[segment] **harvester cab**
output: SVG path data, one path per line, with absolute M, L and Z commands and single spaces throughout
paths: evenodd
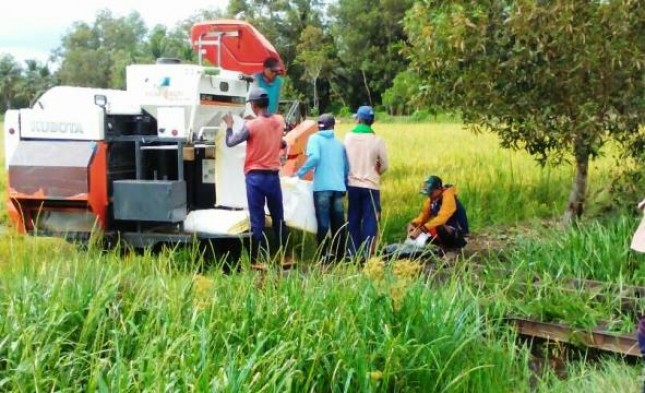
M 191 31 L 192 44 L 199 56 L 199 64 L 184 64 L 172 59 L 159 59 L 156 64 L 129 65 L 126 71 L 126 90 L 113 90 L 64 86 L 54 87 L 41 96 L 31 108 L 7 111 L 5 118 L 5 156 L 8 175 L 8 213 L 19 231 L 32 234 L 60 236 L 73 239 L 88 239 L 94 231 L 114 236 L 134 247 L 144 247 L 167 242 L 173 243 L 192 242 L 195 238 L 228 241 L 239 246 L 241 238 L 248 237 L 248 217 L 243 170 L 245 143 L 232 148 L 225 147 L 221 117 L 228 112 L 235 116 L 234 131 L 241 128 L 250 82 L 246 76 L 262 69 L 262 62 L 268 56 L 280 57 L 271 44 L 250 24 L 239 21 L 216 21 L 196 24 Z

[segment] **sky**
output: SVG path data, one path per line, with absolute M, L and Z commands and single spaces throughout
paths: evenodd
M 52 50 L 60 46 L 62 36 L 69 30 L 75 21 L 84 21 L 91 24 L 95 18 L 97 11 L 105 8 L 110 9 L 115 17 L 125 16 L 133 11 L 138 11 L 149 29 L 158 24 L 164 24 L 171 28 L 178 22 L 185 19 L 200 9 L 224 9 L 229 0 L 89 0 L 0 0 L 0 54 L 9 53 L 18 61 L 29 59 L 35 59 L 45 62 Z

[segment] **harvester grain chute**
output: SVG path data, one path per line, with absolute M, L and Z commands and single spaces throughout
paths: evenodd
M 191 40 L 201 59 L 196 66 L 162 58 L 155 64 L 129 65 L 126 70 L 126 90 L 113 90 L 64 86 L 57 86 L 44 93 L 30 108 L 7 111 L 5 118 L 5 156 L 8 175 L 8 213 L 18 231 L 36 235 L 50 235 L 85 240 L 95 232 L 119 239 L 136 248 L 152 246 L 161 243 L 187 243 L 199 239 L 219 242 L 239 251 L 241 243 L 248 235 L 248 217 L 243 170 L 245 145 L 227 148 L 223 142 L 222 116 L 230 111 L 236 118 L 234 129 L 241 129 L 250 82 L 247 75 L 261 70 L 263 60 L 268 56 L 280 57 L 271 44 L 247 22 L 225 20 L 200 23 L 192 27 Z M 305 124 L 306 130 L 297 132 L 301 139 L 311 133 L 311 124 Z M 202 57 L 212 64 L 203 66 Z

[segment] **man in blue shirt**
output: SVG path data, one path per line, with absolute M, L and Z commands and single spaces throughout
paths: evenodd
M 283 82 L 283 78 L 280 76 L 284 71 L 278 59 L 274 57 L 268 57 L 263 64 L 263 71 L 255 74 L 254 76 L 254 80 L 257 86 L 265 90 L 269 96 L 269 102 L 268 113 L 273 114 L 277 113 L 278 106 L 280 98 L 280 92 Z
M 343 143 L 335 138 L 334 134 L 335 118 L 330 114 L 323 114 L 318 120 L 319 131 L 309 138 L 307 146 L 307 160 L 297 172 L 297 176 L 303 178 L 309 170 L 314 170 L 313 190 L 314 204 L 317 222 L 317 237 L 324 262 L 343 259 L 345 252 L 345 218 L 342 200 L 346 192 L 346 182 L 348 171 L 348 162 Z

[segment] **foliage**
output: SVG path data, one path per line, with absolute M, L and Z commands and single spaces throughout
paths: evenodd
M 12 108 L 12 103 L 17 95 L 19 94 L 18 90 L 18 86 L 22 71 L 20 66 L 11 55 L 3 54 L 0 58 L 0 108 L 4 109 L 4 110 Z
M 62 84 L 79 86 L 125 88 L 125 67 L 132 63 L 141 62 L 145 59 L 142 43 L 147 32 L 147 28 L 141 17 L 137 12 L 133 12 L 127 16 L 115 18 L 109 10 L 102 10 L 97 13 L 95 21 L 91 26 L 83 22 L 76 22 L 70 32 L 63 37 L 62 45 L 56 52 L 56 57 L 60 62 L 60 67 L 58 75 Z
M 393 81 L 393 85 L 383 93 L 383 104 L 388 108 L 388 112 L 393 115 L 407 115 L 416 107 L 416 97 L 420 90 L 420 79 L 418 74 L 410 70 L 406 70 L 397 74 Z
M 341 86 L 347 101 L 352 108 L 367 103 L 373 106 L 381 102 L 381 95 L 391 86 L 395 76 L 406 68 L 408 61 L 399 53 L 407 36 L 400 22 L 406 11 L 410 9 L 413 0 L 341 0 L 330 6 L 329 11 L 333 21 L 331 28 L 338 52 L 339 62 L 336 72 L 337 83 Z
M 3 55 L 0 59 L 0 112 L 4 113 L 5 110 L 13 108 L 20 108 L 29 106 L 31 102 L 46 90 L 56 84 L 56 78 L 51 72 L 48 65 L 35 60 L 26 60 L 23 67 L 10 55 Z
M 352 114 L 352 112 L 350 108 L 346 106 L 342 106 L 338 111 L 336 114 L 339 117 L 343 118 L 347 118 L 351 116 Z
M 425 110 L 417 110 L 411 115 L 411 119 L 418 122 L 425 121 L 429 119 L 430 115 L 429 111 Z
M 333 64 L 331 60 L 332 52 L 332 47 L 325 37 L 322 29 L 314 26 L 308 26 L 301 32 L 300 40 L 297 46 L 298 54 L 296 57 L 295 62 L 303 67 L 304 71 L 302 78 L 311 82 L 313 87 L 313 105 L 312 109 L 319 111 L 318 93 L 317 85 L 318 79 L 322 76 L 328 76 Z
M 410 53 L 413 69 L 420 73 L 422 81 L 421 103 L 461 112 L 465 123 L 475 130 L 490 129 L 500 135 L 503 147 L 524 148 L 543 163 L 549 158 L 559 160 L 571 156 L 576 160 L 576 176 L 567 208 L 569 219 L 581 214 L 584 202 L 589 158 L 597 155 L 600 148 L 609 138 L 637 131 L 645 116 L 643 69 L 645 65 L 645 26 L 641 23 L 645 18 L 645 3 L 626 0 L 575 2 L 564 0 L 541 2 L 526 0 L 509 3 L 505 0 L 451 1 L 438 1 L 417 2 L 406 18 L 406 29 L 411 45 Z
M 20 80 L 18 97 L 22 103 L 21 107 L 28 106 L 32 100 L 36 98 L 48 89 L 56 84 L 56 79 L 49 69 L 48 65 L 39 62 L 35 60 L 26 60 L 23 76 Z

